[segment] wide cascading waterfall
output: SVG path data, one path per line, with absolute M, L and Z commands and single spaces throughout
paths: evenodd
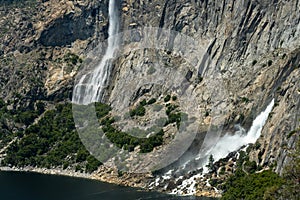
M 219 139 L 214 146 L 211 147 L 207 152 L 203 152 L 198 158 L 192 159 L 183 166 L 181 166 L 177 169 L 171 169 L 165 174 L 160 177 L 157 177 L 156 182 L 153 182 L 152 185 L 167 185 L 169 181 L 174 175 L 179 180 L 183 175 L 191 173 L 194 175 L 184 179 L 181 179 L 181 184 L 171 191 L 172 194 L 189 195 L 195 194 L 196 190 L 197 179 L 204 176 L 208 171 L 206 166 L 208 163 L 208 159 L 210 155 L 213 155 L 215 161 L 219 160 L 226 157 L 229 153 L 234 152 L 240 149 L 244 146 L 251 143 L 255 143 L 260 136 L 263 128 L 274 106 L 274 98 L 265 109 L 255 119 L 252 124 L 252 125 L 247 133 L 241 126 L 235 126 L 238 130 L 233 134 L 226 134 Z M 195 163 L 199 163 L 199 165 L 195 165 Z M 201 169 L 202 167 L 203 171 Z M 191 172 L 196 172 L 192 173 Z
M 103 96 L 105 88 L 108 86 L 108 78 L 109 78 L 112 66 L 112 61 L 111 61 L 114 56 L 114 51 L 118 48 L 119 42 L 119 37 L 115 35 L 117 35 L 119 31 L 119 16 L 118 11 L 117 0 L 109 0 L 109 14 L 108 45 L 104 55 L 100 63 L 99 64 L 90 75 L 86 75 L 82 76 L 78 83 L 75 87 L 73 93 L 73 102 L 79 104 L 88 104 L 92 102 L 97 102 L 101 100 Z
M 247 133 L 248 134 L 241 134 L 240 131 L 237 132 L 233 135 L 231 135 L 227 134 L 223 136 L 211 150 L 209 154 L 213 155 L 214 159 L 218 160 L 225 157 L 231 152 L 235 151 L 241 148 L 241 147 L 250 143 L 255 143 L 258 138 L 260 137 L 262 129 L 266 122 L 271 111 L 272 111 L 274 104 L 274 98 L 270 103 L 265 110 L 258 115 L 253 122 L 251 127 Z

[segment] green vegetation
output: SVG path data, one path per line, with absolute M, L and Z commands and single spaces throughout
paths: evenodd
M 273 199 L 279 199 L 278 196 L 279 196 L 283 199 L 292 199 L 299 200 L 300 188 L 300 140 L 298 140 L 295 151 L 289 153 L 289 157 L 291 158 L 290 162 L 287 164 L 283 171 L 283 177 L 286 181 L 284 185 L 283 184 L 279 191 L 276 191 L 272 193 L 270 192 Z
M 207 110 L 205 113 L 205 117 L 208 117 L 209 116 L 209 112 Z
M 155 100 L 157 99 L 153 98 L 151 99 L 146 103 L 149 105 L 151 105 L 155 103 L 157 101 Z
M 163 141 L 163 137 L 164 133 L 162 129 L 157 133 L 147 138 L 138 138 L 133 136 L 129 134 L 118 130 L 111 125 L 115 122 L 114 118 L 107 117 L 101 120 L 102 129 L 109 140 L 117 146 L 117 147 L 122 148 L 129 151 L 133 151 L 135 147 L 140 146 L 140 153 L 144 153 L 151 152 L 155 146 L 156 147 L 162 145 Z
M 225 173 L 226 168 L 224 166 L 222 167 L 221 168 L 219 174 L 220 175 L 224 175 Z
M 82 59 L 77 55 L 72 53 L 67 53 L 64 57 L 64 62 L 71 66 L 74 65 L 76 65 L 78 63 L 82 63 Z
M 203 81 L 203 77 L 202 76 L 198 76 L 197 84 L 198 82 L 198 84 L 202 82 Z
M 164 99 L 164 102 L 169 102 L 171 98 L 171 95 L 168 94 Z
M 271 60 L 268 61 L 268 66 L 271 66 L 273 63 L 273 61 Z
M 99 120 L 103 131 L 108 139 L 118 147 L 129 151 L 133 151 L 135 147 L 140 146 L 140 153 L 144 153 L 151 152 L 155 146 L 156 147 L 162 145 L 163 141 L 163 137 L 164 133 L 162 129 L 161 129 L 155 134 L 147 138 L 139 138 L 125 132 L 123 132 L 115 128 L 113 125 L 116 121 L 114 117 L 108 116 L 111 109 L 108 105 L 100 103 L 95 103 L 96 110 L 96 114 Z M 156 102 L 155 98 L 148 101 L 145 100 L 141 101 L 138 106 L 134 109 L 130 111 L 130 117 L 137 116 L 144 116 L 146 111 L 145 106 L 152 102 Z M 133 129 L 134 132 L 143 130 L 139 130 Z M 137 133 L 134 134 L 137 135 Z
M 166 113 L 168 117 L 168 121 L 167 119 L 165 126 L 169 124 L 175 123 L 176 121 L 177 128 L 179 128 L 183 113 L 181 113 L 177 110 L 178 106 L 176 105 L 168 104 L 167 103 L 166 108 L 167 106 Z
M 21 128 L 14 129 L 14 131 L 12 131 L 13 127 L 15 127 L 16 123 L 17 123 L 19 127 L 24 126 L 25 124 L 26 127 L 33 123 L 35 119 L 39 116 L 40 113 L 44 112 L 43 110 L 43 106 L 40 102 L 36 104 L 36 110 L 34 105 L 32 104 L 31 104 L 25 108 L 20 106 L 17 108 L 13 107 L 13 109 L 9 110 L 7 108 L 8 104 L 4 100 L 0 98 L 0 147 L 4 147 L 5 146 L 16 137 L 18 136 L 22 136 L 23 132 L 22 134 Z M 21 95 L 17 94 L 16 94 L 21 100 Z
M 92 172 L 98 168 L 101 163 L 88 152 L 83 145 L 76 131 L 73 118 L 72 107 L 71 103 L 63 103 L 57 104 L 53 110 L 46 111 L 46 107 L 44 101 L 38 101 L 34 104 L 31 104 L 25 108 L 19 107 L 18 110 L 14 109 L 10 111 L 7 110 L 7 104 L 0 98 L 0 125 L 1 130 L 0 139 L 7 143 L 17 137 L 18 139 L 12 143 L 6 151 L 7 155 L 1 163 L 4 166 L 14 166 L 19 167 L 32 166 L 46 168 L 61 167 L 64 169 L 73 169 L 79 171 Z M 170 103 L 165 104 L 167 117 L 161 118 L 156 121 L 159 126 L 154 126 L 146 130 L 133 129 L 137 132 L 136 136 L 120 131 L 114 125 L 116 122 L 116 118 L 110 114 L 111 106 L 100 103 L 95 103 L 95 107 L 96 115 L 105 134 L 110 141 L 120 148 L 130 151 L 132 151 L 139 146 L 141 153 L 151 152 L 154 148 L 163 144 L 163 140 L 164 132 L 162 128 L 167 125 L 176 122 L 178 129 L 183 116 L 188 116 L 181 113 L 178 106 Z M 157 99 L 153 98 L 148 101 L 143 100 L 133 109 L 129 113 L 131 117 L 136 116 L 144 116 L 147 110 L 150 106 L 154 108 L 158 106 L 160 111 L 164 106 L 156 104 Z M 9 119 L 26 126 L 25 131 L 19 131 L 13 134 L 9 131 L 5 125 Z M 135 137 L 139 135 L 139 131 L 144 131 L 142 135 L 148 135 L 148 137 L 141 138 Z M 167 95 L 167 102 L 171 99 L 174 101 L 178 98 Z M 22 96 L 19 94 L 17 104 L 20 104 Z M 83 105 L 82 109 L 86 109 Z
M 146 131 L 144 130 L 134 129 L 133 128 L 131 134 L 121 131 L 114 127 L 115 118 L 109 115 L 110 108 L 106 105 L 99 103 L 96 109 L 98 118 L 104 132 L 108 139 L 118 147 L 130 151 L 134 151 L 135 147 L 140 146 L 140 153 L 144 153 L 151 152 L 154 148 L 163 144 L 163 139 L 164 131 L 160 128 L 176 122 L 177 128 L 179 128 L 181 120 L 183 116 L 188 117 L 184 113 L 180 113 L 178 109 L 179 106 L 171 104 L 170 103 L 166 104 L 166 113 L 169 118 L 161 118 L 156 120 L 158 127 L 153 127 Z M 131 117 L 138 116 L 144 116 L 146 112 L 146 106 L 151 105 L 155 108 L 159 106 L 158 112 L 164 106 L 160 106 L 156 103 L 155 105 L 156 99 L 153 98 L 148 101 L 142 100 L 136 108 L 130 110 L 129 114 Z M 147 133 L 155 132 L 150 137 L 144 138 L 134 137 L 139 135 Z M 164 99 L 164 101 L 170 101 L 171 97 L 172 96 L 168 95 Z M 174 95 L 172 99 L 177 100 Z
M 35 0 L 0 0 L 0 6 L 28 6 L 36 4 L 38 2 Z
M 129 112 L 131 117 L 138 116 L 144 116 L 146 112 L 146 110 L 143 104 L 141 103 L 134 109 L 130 110 L 130 112 Z
M 249 99 L 246 97 L 242 97 L 241 101 L 242 99 L 242 102 L 247 103 L 249 102 Z
M 98 102 L 96 102 L 95 105 L 95 109 L 97 118 L 99 119 L 104 117 L 109 114 L 110 110 L 111 112 L 111 107 L 109 105 Z
M 277 174 L 271 170 L 267 170 L 260 172 L 256 172 L 261 169 L 255 162 L 249 160 L 249 158 L 244 151 L 241 151 L 239 158 L 237 161 L 237 169 L 234 175 L 229 178 L 224 185 L 216 183 L 224 192 L 222 199 L 263 199 L 267 200 L 284 199 L 299 199 L 300 187 L 300 140 L 298 140 L 296 150 L 289 154 L 290 161 L 283 170 L 282 178 Z M 270 166 L 271 169 L 277 164 L 275 162 L 274 166 Z M 256 144 L 254 146 L 250 148 L 256 148 Z
M 18 113 L 20 114 L 15 115 L 15 121 L 18 123 L 22 123 L 26 125 L 27 126 L 31 124 L 32 122 L 33 124 L 34 119 L 38 117 L 38 113 L 36 111 L 29 110 L 27 111 Z
M 213 155 L 210 155 L 209 157 L 209 161 L 207 165 L 205 166 L 208 167 L 209 171 L 211 172 L 215 171 L 214 162 L 214 160 Z
M 284 182 L 284 180 L 278 175 L 270 170 L 264 171 L 260 173 L 253 173 L 248 175 L 240 169 L 238 169 L 235 173 L 235 175 L 230 177 L 226 182 L 224 188 L 223 188 L 225 192 L 221 199 L 243 199 L 247 200 L 258 199 L 263 199 L 264 197 L 265 192 L 275 187 L 275 188 L 279 188 Z
M 40 115 L 45 112 L 45 104 L 42 102 L 37 102 L 36 105 L 36 110 L 38 115 Z
M 86 172 L 91 172 L 96 169 L 101 163 L 90 155 L 81 142 L 75 128 L 75 126 L 72 115 L 72 105 L 69 103 L 65 103 L 56 105 L 55 110 L 46 111 L 43 117 L 39 120 L 37 124 L 32 125 L 25 130 L 24 136 L 10 146 L 7 151 L 7 155 L 1 164 L 6 166 L 10 165 L 19 167 L 30 166 L 34 166 L 48 168 L 62 166 L 65 168 L 72 166 L 80 162 L 84 163 Z M 40 104 L 37 106 L 41 112 L 43 106 Z M 79 165 L 76 169 L 82 169 Z
M 254 145 L 254 149 L 258 150 L 261 146 L 261 144 L 257 141 Z

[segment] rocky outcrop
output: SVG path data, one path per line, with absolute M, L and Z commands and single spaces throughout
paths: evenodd
M 99 41 L 107 37 L 108 16 L 107 5 L 108 1 L 62 1 L 52 0 L 50 1 L 38 1 L 34 3 L 25 2 L 22 7 L 14 6 L 9 7 L 3 6 L 1 12 L 1 45 L 1 70 L 2 70 L 0 83 L 3 93 L 1 96 L 7 98 L 12 98 L 13 93 L 17 93 L 24 97 L 37 92 L 36 90 L 31 92 L 33 86 L 38 88 L 40 99 L 45 99 L 50 95 L 62 96 L 58 98 L 70 97 L 73 80 L 80 63 L 69 59 L 69 64 L 65 61 L 70 54 L 84 58 L 88 51 L 98 44 Z M 68 88 L 69 94 L 65 95 L 65 88 Z M 28 72 L 27 77 L 33 77 L 30 82 L 26 76 Z M 14 84 L 17 79 L 19 84 Z
M 98 34 L 107 34 L 107 5 L 100 1 L 91 2 L 71 1 L 55 2 L 51 1 L 44 4 L 44 8 L 46 9 L 44 13 L 50 15 L 50 18 L 47 19 L 43 25 L 40 21 L 36 26 L 40 29 L 42 28 L 39 38 L 40 43 L 45 46 L 63 46 L 70 45 L 77 40 L 86 40 Z M 50 6 L 50 2 L 52 4 L 57 4 L 57 7 Z

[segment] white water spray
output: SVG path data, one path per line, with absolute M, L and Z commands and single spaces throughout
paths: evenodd
M 109 24 L 108 35 L 109 33 L 108 42 L 108 46 L 104 55 L 101 61 L 98 66 L 94 69 L 93 73 L 89 76 L 86 75 L 82 76 L 78 84 L 74 87 L 73 101 L 74 103 L 83 104 L 88 104 L 92 102 L 96 102 L 101 100 L 104 94 L 104 90 L 107 86 L 108 78 L 109 78 L 112 66 L 111 60 L 114 56 L 114 52 L 118 47 L 119 41 L 119 37 L 115 36 L 119 31 L 119 22 L 118 9 L 116 3 L 117 0 L 109 0 Z
M 215 160 L 220 160 L 218 159 L 224 158 L 231 152 L 235 151 L 241 148 L 241 147 L 250 143 L 255 143 L 258 138 L 260 137 L 262 129 L 266 122 L 271 111 L 272 111 L 274 104 L 274 98 L 270 103 L 265 110 L 258 115 L 253 122 L 251 127 L 247 134 L 241 134 L 242 131 L 238 131 L 233 135 L 231 135 L 227 134 L 220 138 L 216 145 L 212 148 L 208 155 L 212 154 Z
M 258 138 L 260 137 L 262 129 L 266 122 L 270 113 L 274 106 L 274 98 L 270 103 L 265 110 L 258 115 L 253 122 L 251 127 L 245 135 L 245 131 L 242 127 L 238 126 L 237 127 L 239 130 L 234 133 L 236 134 L 232 135 L 227 134 L 220 138 L 216 144 L 208 151 L 207 150 L 206 156 L 213 155 L 215 161 L 219 160 L 226 157 L 229 153 L 240 149 L 241 147 L 250 143 L 255 143 Z M 172 194 L 189 195 L 194 195 L 196 191 L 195 186 L 198 178 L 200 178 L 203 174 L 197 174 L 183 181 L 181 185 L 177 186 L 172 192 Z M 208 160 L 203 167 L 203 172 L 204 174 L 208 172 L 207 166 Z M 203 155 L 200 156 L 203 157 Z

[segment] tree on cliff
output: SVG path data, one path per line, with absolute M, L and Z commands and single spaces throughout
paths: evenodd
M 207 166 L 210 172 L 214 172 L 215 170 L 214 163 L 214 159 L 212 153 L 209 158 L 209 162 L 208 163 L 206 166 L 206 168 Z

